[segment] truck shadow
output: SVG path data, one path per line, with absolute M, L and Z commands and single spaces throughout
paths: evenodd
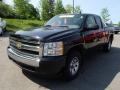
M 85 62 L 83 66 L 82 71 L 78 77 L 74 80 L 70 82 L 65 82 L 59 79 L 43 79 L 35 75 L 36 76 L 29 74 L 31 73 L 25 72 L 24 71 L 24 75 L 32 81 L 36 83 L 41 87 L 41 86 L 52 90 L 103 90 L 108 87 L 113 80 L 120 71 L 120 48 L 114 47 L 112 47 L 112 51 L 109 53 L 104 53 L 101 51 L 95 51 L 92 53 L 88 53 L 85 57 Z

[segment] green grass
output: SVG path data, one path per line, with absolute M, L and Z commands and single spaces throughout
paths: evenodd
M 44 21 L 34 20 L 28 20 L 14 19 L 6 19 L 7 25 L 6 29 L 9 31 L 15 32 L 15 31 L 23 29 L 22 30 L 28 29 L 26 28 L 31 28 L 38 27 L 44 25 L 45 22 Z

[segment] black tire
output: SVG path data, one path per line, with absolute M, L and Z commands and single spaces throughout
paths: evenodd
M 115 34 L 118 34 L 120 32 L 115 31 Z
M 63 72 L 64 78 L 65 80 L 69 81 L 72 80 L 77 77 L 76 77 L 79 73 L 80 72 L 81 64 L 82 64 L 81 55 L 79 52 L 76 51 L 73 51 L 73 52 L 69 53 L 68 57 L 66 62 L 66 65 L 65 65 L 64 72 Z M 74 65 L 72 66 L 72 65 Z M 73 71 L 73 70 L 75 70 Z M 75 71 L 75 72 L 74 72 Z
M 111 50 L 112 40 L 108 40 L 110 41 L 103 46 L 103 51 L 106 52 L 110 52 Z

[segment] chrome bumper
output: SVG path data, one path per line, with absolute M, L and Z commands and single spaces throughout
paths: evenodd
M 8 48 L 7 51 L 9 57 L 18 62 L 28 65 L 35 67 L 39 67 L 39 64 L 40 60 L 39 56 L 28 54 L 22 52 L 11 48 Z

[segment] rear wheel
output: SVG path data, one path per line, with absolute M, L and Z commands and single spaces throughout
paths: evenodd
M 72 80 L 79 74 L 82 61 L 81 63 L 81 56 L 79 52 L 75 51 L 71 53 L 68 55 L 68 56 L 64 70 L 64 78 L 67 80 Z
M 118 34 L 120 32 L 116 31 L 115 30 L 115 34 Z
M 108 40 L 110 41 L 103 46 L 103 50 L 106 52 L 110 52 L 111 50 L 112 40 Z

